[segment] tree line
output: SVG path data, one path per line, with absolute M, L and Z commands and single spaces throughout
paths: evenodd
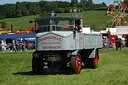
M 36 2 L 17 2 L 14 4 L 8 4 L 0 5 L 0 19 L 9 18 L 15 18 L 24 16 L 35 15 L 40 15 L 42 17 L 47 16 L 49 12 L 54 10 L 57 13 L 66 13 L 70 12 L 71 9 L 76 9 L 74 8 L 80 9 L 81 13 L 82 11 L 97 10 L 107 10 L 107 7 L 105 3 L 104 2 L 100 4 L 94 4 L 92 0 L 81 0 L 79 3 L 78 0 L 71 0 L 71 2 L 55 1 L 49 2 L 51 1 L 40 0 L 42 1 Z

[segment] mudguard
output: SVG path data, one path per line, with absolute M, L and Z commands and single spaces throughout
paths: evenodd
M 32 54 L 33 57 L 36 52 L 35 50 Z
M 76 51 L 72 52 L 72 55 L 78 55 L 76 54 L 80 51 L 78 50 L 74 50 Z
M 97 48 L 94 48 L 94 49 L 91 53 L 88 58 L 95 58 L 95 55 Z

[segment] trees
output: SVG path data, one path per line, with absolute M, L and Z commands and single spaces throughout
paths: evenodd
M 87 11 L 87 8 L 86 8 L 84 3 L 80 2 L 78 5 L 78 7 L 84 10 L 85 11 Z
M 16 2 L 16 6 L 15 4 L 16 8 L 15 11 L 16 9 L 16 17 L 21 17 L 22 15 L 21 7 L 21 3 L 20 2 Z
M 80 3 L 84 3 L 82 4 L 86 5 L 87 1 L 88 0 L 81 0 Z
M 16 13 L 15 6 L 14 4 L 7 4 L 5 5 L 6 11 L 6 18 L 12 18 L 17 17 Z
M 62 12 L 66 13 L 70 12 L 70 10 L 75 8 L 80 9 L 85 11 L 90 10 L 106 10 L 105 6 L 106 7 L 107 7 L 105 3 L 104 2 L 101 4 L 94 4 L 92 0 L 80 0 L 80 2 L 77 1 L 79 0 L 71 0 L 71 4 L 70 2 L 63 1 L 65 2 L 61 1 L 52 1 L 52 2 L 44 0 L 42 0 L 38 2 L 16 2 L 16 4 L 8 4 L 0 5 L 0 19 L 7 18 L 20 17 L 22 16 L 35 15 L 39 14 L 40 16 L 40 14 L 44 16 L 45 15 L 51 11 L 54 11 L 60 13 L 64 13 Z M 44 13 L 46 14 L 41 14 Z M 126 1 L 128 0 L 124 0 Z
M 48 17 L 49 16 L 49 12 L 45 11 L 43 11 L 40 15 L 40 17 Z
M 7 24 L 4 22 L 0 22 L 1 26 L 1 28 L 5 29 L 6 27 L 7 29 Z
M 73 7 L 77 7 L 78 1 L 79 0 L 71 0 L 71 6 Z
M 94 10 L 107 10 L 109 8 L 107 6 L 104 2 L 100 4 L 95 4 L 94 6 Z
M 22 15 L 24 16 L 28 16 L 29 14 L 29 12 L 27 8 L 23 7 L 22 8 Z
M 41 9 L 38 3 L 36 2 L 28 2 L 26 7 L 29 11 L 29 14 L 32 15 L 36 15 L 41 13 Z
M 3 18 L 1 12 L 0 15 L 0 19 L 2 19 Z
M 124 2 L 127 6 L 128 4 L 128 0 L 124 0 Z
M 57 6 L 61 8 L 71 7 L 69 2 L 64 2 L 60 1 L 55 3 L 59 4 Z
M 22 8 L 21 9 L 23 17 L 24 16 L 28 16 L 29 14 L 29 10 L 27 8 L 27 3 L 29 2 L 21 2 L 21 6 Z
M 7 13 L 5 6 L 6 5 L 0 5 L 0 9 L 1 19 L 5 18 L 6 16 L 6 11 Z
M 86 6 L 88 10 L 93 10 L 94 6 L 94 5 L 92 0 L 89 0 L 86 2 Z

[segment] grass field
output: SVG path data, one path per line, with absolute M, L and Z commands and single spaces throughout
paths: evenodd
M 56 73 L 52 73 L 40 75 L 33 75 L 31 66 L 32 54 L 32 50 L 31 52 L 27 52 L 21 53 L 23 52 L 16 53 L 12 52 L 0 53 L 0 85 L 127 85 L 128 83 L 128 48 L 124 48 L 124 49 L 116 51 L 115 49 L 105 50 L 100 50 L 99 52 L 100 58 L 99 63 L 99 67 L 96 69 L 90 69 L 84 68 L 82 69 L 80 74 L 74 74 Z
M 83 23 L 84 27 L 89 27 L 93 25 L 96 25 L 101 28 L 105 28 L 105 25 L 108 23 L 105 23 L 109 20 L 110 20 L 111 17 L 106 15 L 106 11 L 85 11 L 81 14 L 83 14 L 84 22 Z M 34 26 L 34 23 L 27 23 L 31 20 L 35 20 L 33 19 L 39 17 L 38 15 L 34 16 L 36 15 L 30 15 L 32 16 L 28 16 L 17 18 L 9 18 L 0 20 L 0 22 L 3 21 L 7 23 L 9 29 L 10 27 L 11 29 L 11 25 L 13 25 L 13 29 L 14 31 L 19 30 L 28 30 L 29 28 L 29 26 Z M 71 13 L 58 13 L 57 17 L 58 16 L 62 16 L 60 17 L 65 16 L 71 16 Z
M 85 27 L 89 27 L 93 25 L 96 25 L 101 28 L 107 28 L 104 26 L 108 23 L 106 22 L 111 19 L 111 17 L 106 15 L 106 11 L 84 11 L 83 13 L 82 11 L 83 20 L 84 18 L 83 26 Z M 59 14 L 57 15 L 59 16 L 71 16 L 71 13 L 61 13 Z
M 1 23 L 2 21 L 6 22 L 7 25 L 10 30 L 11 26 L 12 24 L 13 26 L 13 31 L 22 30 L 29 30 L 29 26 L 34 26 L 34 23 L 29 23 L 29 21 L 33 20 L 38 17 L 40 16 L 37 15 L 30 15 L 32 16 L 28 16 L 16 18 L 8 18 L 0 20 Z

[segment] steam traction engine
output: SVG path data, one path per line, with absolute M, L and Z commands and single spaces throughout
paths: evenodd
M 60 67 L 62 68 L 66 67 L 70 65 L 72 70 L 72 72 L 77 74 L 80 73 L 82 65 L 82 61 L 85 65 L 85 67 L 92 68 L 97 68 L 98 64 L 99 55 L 98 50 L 100 48 L 102 48 L 102 35 L 98 34 L 88 34 L 77 32 L 77 30 L 75 27 L 75 21 L 76 19 L 79 20 L 79 24 L 81 21 L 81 27 L 83 27 L 82 22 L 82 18 L 72 17 L 47 17 L 45 18 L 37 18 L 35 19 L 36 27 L 38 28 L 36 31 L 36 45 L 35 52 L 33 52 L 32 67 L 34 74 L 40 74 L 43 72 L 44 66 L 52 67 L 56 68 Z

